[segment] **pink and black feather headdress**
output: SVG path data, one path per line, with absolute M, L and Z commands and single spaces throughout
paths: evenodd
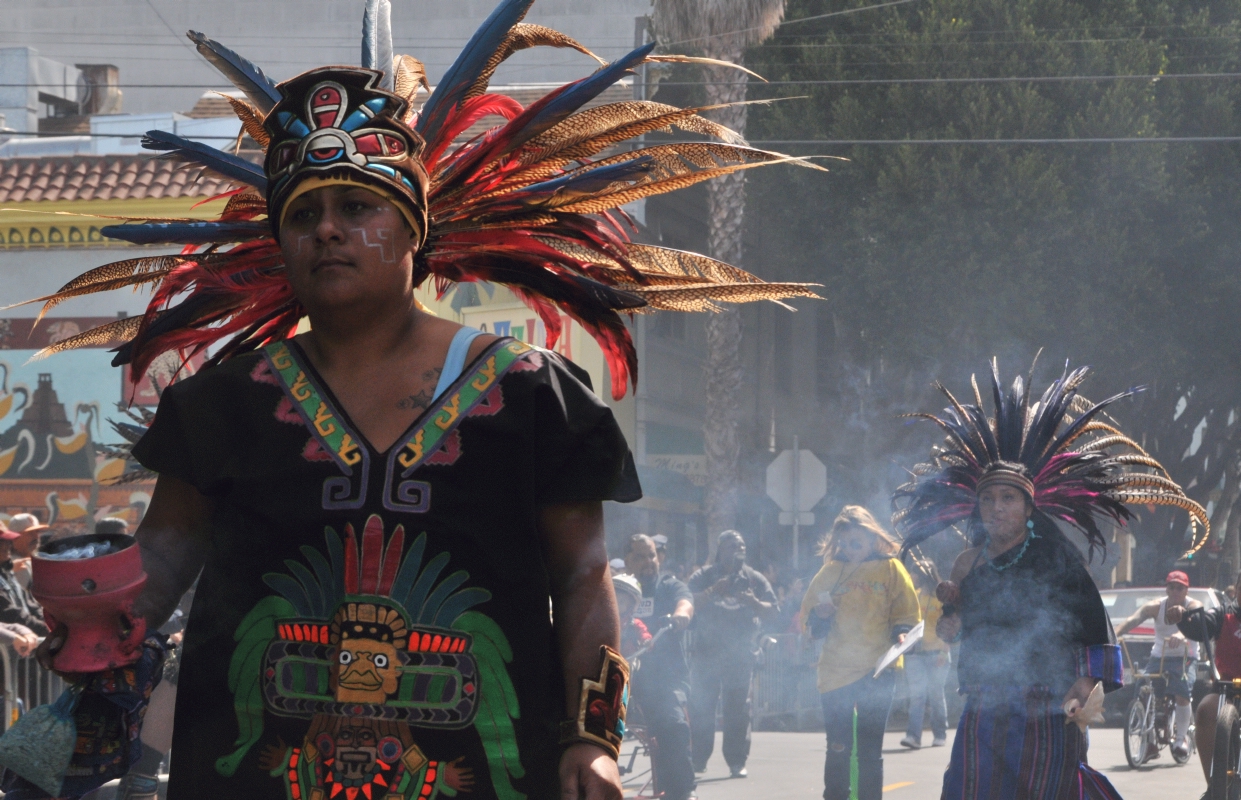
M 988 417 L 976 381 L 972 380 L 974 404 L 962 404 L 941 384 L 937 384 L 950 401 L 942 416 L 920 413 L 910 416 L 931 420 L 946 433 L 944 443 L 932 449 L 930 461 L 914 467 L 912 480 L 895 490 L 893 525 L 903 537 L 907 551 L 945 528 L 976 519 L 978 483 L 986 474 L 1006 470 L 1018 472 L 1032 485 L 1035 514 L 1070 523 L 1084 534 L 1093 550 L 1107 545 L 1096 518 L 1103 517 L 1124 525 L 1132 516 L 1130 504 L 1169 505 L 1188 511 L 1194 532 L 1190 553 L 1200 549 L 1210 535 L 1206 511 L 1188 496 L 1155 459 L 1102 414 L 1106 407 L 1141 390 L 1133 389 L 1093 404 L 1077 394 L 1089 368 L 1068 369 L 1046 389 L 1039 401 L 1032 403 L 1029 378 L 1016 377 L 1007 393 L 1002 388 L 995 360 L 991 369 L 993 414 Z
M 58 343 L 40 355 L 83 346 L 119 343 L 114 365 L 129 363 L 136 381 L 156 357 L 171 350 L 187 357 L 212 347 L 213 362 L 292 336 L 304 311 L 290 290 L 276 237 L 280 208 L 296 181 L 309 172 L 343 168 L 382 185 L 408 204 L 415 225 L 425 214 L 424 244 L 415 257 L 415 286 L 432 279 L 441 298 L 455 283 L 485 281 L 506 285 L 544 321 L 550 348 L 562 333 L 562 313 L 575 320 L 600 344 L 609 367 L 613 395 L 622 398 L 637 369 L 636 351 L 620 315 L 648 310 L 713 311 L 721 304 L 814 295 L 808 284 L 773 284 L 706 256 L 633 242 L 622 205 L 753 166 L 786 162 L 811 167 L 807 161 L 748 147 L 740 135 L 699 115 L 703 111 L 638 100 L 585 107 L 637 66 L 651 61 L 723 62 L 651 53 L 653 45 L 643 46 L 588 76 L 555 89 L 528 106 L 486 90 L 497 67 L 516 51 L 537 46 L 569 47 L 594 55 L 562 33 L 521 21 L 534 0 L 504 0 L 484 22 L 419 110 L 414 98 L 428 84 L 422 64 L 409 55 L 392 55 L 388 0 L 368 0 L 363 29 L 362 67 L 321 68 L 278 85 L 247 59 L 199 33 L 188 33 L 200 52 L 246 96 L 228 99 L 250 137 L 266 151 L 265 166 L 162 131 L 148 132 L 142 146 L 225 176 L 237 184 L 219 220 L 145 220 L 103 228 L 103 235 L 137 244 L 181 244 L 181 255 L 127 259 L 91 270 L 43 299 L 44 311 L 70 297 L 119 288 L 153 285 L 153 295 L 145 314 L 107 324 Z M 646 133 L 673 129 L 714 139 L 621 150 L 618 146 Z M 485 118 L 499 116 L 506 121 L 462 143 L 461 134 Z

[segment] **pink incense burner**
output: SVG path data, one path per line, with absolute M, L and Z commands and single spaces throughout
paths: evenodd
M 66 641 L 52 662 L 58 672 L 93 673 L 135 662 L 141 655 L 140 647 L 146 633 L 145 621 L 133 614 L 134 601 L 145 586 L 147 576 L 142 567 L 140 549 L 132 537 L 120 534 L 88 534 L 54 541 L 33 557 L 31 591 L 43 608 L 46 624 L 54 630 L 60 623 L 66 627 Z

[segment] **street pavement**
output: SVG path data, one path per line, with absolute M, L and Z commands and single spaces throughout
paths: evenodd
M 705 773 L 699 776 L 698 800 L 815 800 L 821 796 L 823 760 L 825 746 L 823 733 L 755 732 L 746 779 L 731 779 L 719 751 L 718 733 L 715 752 Z M 1129 769 L 1124 756 L 1121 728 L 1104 728 L 1091 731 L 1090 763 L 1107 776 L 1126 800 L 1198 800 L 1207 786 L 1196 757 L 1184 766 L 1176 766 L 1166 749 L 1152 764 L 1139 770 Z M 939 797 L 943 772 L 948 760 L 953 734 L 950 730 L 947 747 L 909 751 L 899 745 L 902 733 L 890 732 L 885 736 L 885 800 L 935 800 Z M 649 786 L 643 796 L 638 794 L 648 776 L 649 762 L 639 755 L 633 774 L 626 776 L 626 798 L 649 796 Z M 627 742 L 622 755 L 622 767 L 626 764 L 633 746 Z M 929 745 L 931 736 L 928 730 L 923 741 Z

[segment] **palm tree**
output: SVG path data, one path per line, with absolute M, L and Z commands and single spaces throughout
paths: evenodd
M 734 305 L 710 316 L 707 323 L 706 402 L 703 432 L 708 475 L 705 514 L 710 543 L 715 534 L 735 526 L 740 445 L 737 434 L 739 410 L 737 391 L 742 379 L 740 344 L 742 335 L 740 313 Z M 678 52 L 697 51 L 708 57 L 741 65 L 747 48 L 760 44 L 772 35 L 784 16 L 785 0 L 654 0 L 653 26 L 660 43 Z M 709 254 L 726 263 L 742 266 L 742 233 L 745 199 L 745 172 L 738 172 L 708 182 L 708 228 Z M 703 66 L 706 93 L 709 104 L 740 103 L 746 99 L 748 77 L 742 72 L 724 67 Z M 733 105 L 709 113 L 718 122 L 744 135 L 747 106 Z

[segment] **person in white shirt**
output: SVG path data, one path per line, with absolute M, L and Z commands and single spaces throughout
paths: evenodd
M 1166 580 L 1166 597 L 1148 602 L 1116 628 L 1116 636 L 1122 636 L 1146 620 L 1153 620 L 1155 632 L 1154 645 L 1147 666 L 1147 672 L 1164 674 L 1167 683 L 1168 691 L 1174 695 L 1176 704 L 1172 748 L 1175 755 L 1184 755 L 1188 747 L 1186 739 L 1192 714 L 1191 705 L 1192 687 L 1196 679 L 1196 662 L 1199 657 L 1199 643 L 1188 640 L 1167 617 L 1167 609 L 1180 606 L 1186 610 L 1202 606 L 1199 602 L 1188 597 L 1189 579 L 1183 571 L 1171 571 Z

